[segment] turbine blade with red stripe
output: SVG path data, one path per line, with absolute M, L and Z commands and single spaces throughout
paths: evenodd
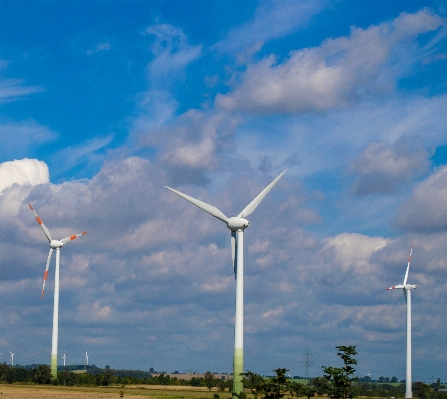
M 60 241 L 65 244 L 70 241 L 74 240 L 78 237 L 83 236 L 81 235 L 87 234 L 87 231 L 74 235 L 71 236 L 63 239 L 61 240 Z
M 50 262 L 52 256 L 53 248 L 50 248 L 50 249 L 47 261 L 46 268 L 44 274 L 43 286 L 42 291 L 42 295 L 41 299 L 45 298 L 44 297 L 44 293 L 45 285 L 47 279 Z
M 34 214 L 37 221 L 41 227 L 44 233 L 49 241 L 50 242 L 52 241 L 50 232 L 49 231 L 40 218 L 36 213 L 33 208 L 31 204 L 29 202 L 29 206 L 32 211 Z
M 408 263 L 406 272 L 404 280 L 403 285 L 406 285 L 407 283 L 408 276 L 410 264 L 412 256 L 413 244 L 412 242 L 412 244 L 409 257 L 408 259 Z

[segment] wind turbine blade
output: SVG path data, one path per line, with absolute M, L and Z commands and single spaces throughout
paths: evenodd
M 408 259 L 408 263 L 406 272 L 403 284 L 405 286 L 407 283 L 408 276 L 410 264 L 412 256 L 413 244 L 412 242 L 412 244 L 409 257 Z
M 253 201 L 242 210 L 238 216 L 244 218 L 250 215 L 256 208 L 259 204 L 282 176 L 288 170 L 286 169 L 256 197 Z
M 43 222 L 40 218 L 36 213 L 33 208 L 31 204 L 29 202 L 29 206 L 30 208 L 34 214 L 37 221 L 41 227 L 46 236 L 50 243 L 52 241 L 50 232 L 49 231 L 46 227 Z
M 50 248 L 50 249 L 47 261 L 46 268 L 44 274 L 43 286 L 42 291 L 42 295 L 41 299 L 45 298 L 44 297 L 44 293 L 45 285 L 47 279 L 49 267 L 52 255 L 53 249 L 54 248 Z
M 232 256 L 232 260 L 235 277 L 236 279 L 237 269 L 236 248 L 236 231 L 231 231 L 231 244 Z
M 168 189 L 183 198 L 190 202 L 201 209 L 215 217 L 220 220 L 228 224 L 229 218 L 224 215 L 219 209 L 211 205 L 199 200 L 182 193 L 178 191 L 167 186 L 164 186 Z
M 74 235 L 71 236 L 63 239 L 61 240 L 60 241 L 65 244 L 70 241 L 74 240 L 78 237 L 83 236 L 81 235 L 87 234 L 87 231 Z
M 399 289 L 403 289 L 404 287 L 404 285 L 399 285 L 401 284 L 394 286 L 393 286 L 389 288 L 385 289 L 388 290 Z

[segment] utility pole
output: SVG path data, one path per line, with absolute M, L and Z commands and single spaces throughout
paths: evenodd
M 306 353 L 301 355 L 301 356 L 303 360 L 299 363 L 302 364 L 304 366 L 305 374 L 304 376 L 306 380 L 307 379 L 309 378 L 309 372 L 310 366 L 314 364 L 313 360 L 312 362 L 312 357 L 313 357 L 308 351 L 308 345 L 306 348 Z

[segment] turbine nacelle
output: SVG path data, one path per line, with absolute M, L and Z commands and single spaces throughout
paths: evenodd
M 416 289 L 417 287 L 417 285 L 412 285 L 408 284 L 404 285 L 400 284 L 400 285 L 393 286 L 389 288 L 385 289 L 387 290 L 400 289 L 407 289 L 405 290 Z
M 227 223 L 227 227 L 232 231 L 236 231 L 243 230 L 249 226 L 250 222 L 244 218 L 238 217 L 231 217 Z
M 50 247 L 50 248 L 54 249 L 58 249 L 63 247 L 64 245 L 64 243 L 58 240 L 52 240 L 49 245 Z

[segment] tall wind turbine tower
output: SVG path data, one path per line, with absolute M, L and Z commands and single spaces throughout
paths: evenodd
M 413 245 L 412 244 L 408 261 L 407 268 L 404 279 L 403 284 L 398 285 L 387 288 L 387 290 L 402 289 L 405 297 L 407 307 L 406 312 L 406 320 L 407 318 L 406 327 L 407 338 L 406 347 L 406 385 L 405 398 L 412 398 L 412 363 L 411 354 L 412 356 L 411 347 L 411 290 L 416 289 L 416 285 L 407 284 L 409 269 L 412 255 Z
M 235 338 L 233 364 L 233 385 L 232 394 L 235 398 L 239 393 L 243 392 L 242 374 L 244 370 L 243 363 L 243 269 L 244 265 L 243 250 L 243 237 L 244 231 L 251 223 L 244 218 L 251 214 L 286 171 L 285 170 L 271 183 L 249 204 L 236 216 L 229 218 L 217 208 L 211 205 L 166 186 L 166 188 L 213 216 L 222 221 L 226 224 L 231 233 L 231 241 L 233 268 L 236 280 L 236 302 L 235 325 Z
M 64 368 L 66 365 L 66 355 L 65 351 L 63 357 L 62 355 L 63 363 Z
M 49 242 L 50 249 L 44 274 L 44 278 L 42 292 L 42 298 L 43 300 L 46 280 L 48 276 L 48 272 L 52 254 L 54 249 L 56 249 L 56 257 L 55 280 L 54 299 L 53 320 L 52 339 L 51 362 L 51 373 L 53 378 L 57 378 L 57 369 L 58 329 L 58 319 L 59 297 L 59 279 L 60 257 L 60 249 L 67 243 L 87 233 L 87 231 L 59 240 L 54 240 L 52 239 L 49 231 L 40 218 L 36 213 L 30 203 L 29 206 L 42 229 Z
M 14 365 L 14 354 L 16 353 L 12 353 L 10 350 L 11 364 L 13 367 Z
M 86 365 L 87 367 L 89 363 L 88 362 L 89 357 L 86 349 L 85 362 L 86 360 Z

